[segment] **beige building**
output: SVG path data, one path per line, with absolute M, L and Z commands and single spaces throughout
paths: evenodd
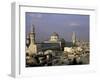
M 64 47 L 64 52 L 73 53 L 73 51 L 72 47 Z

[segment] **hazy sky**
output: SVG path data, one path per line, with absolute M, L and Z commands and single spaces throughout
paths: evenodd
M 34 24 L 35 28 L 36 36 L 36 40 L 38 41 L 42 41 L 47 40 L 51 37 L 50 36 L 53 32 L 57 32 L 58 33 L 60 38 L 64 38 L 67 41 L 71 41 L 72 33 L 73 32 L 75 32 L 77 37 L 77 39 L 84 40 L 88 41 L 89 39 L 89 15 L 80 15 L 76 14 L 78 15 L 74 14 L 62 14 L 46 13 L 38 13 L 30 12 L 26 12 L 26 33 L 27 35 L 30 31 L 32 24 Z

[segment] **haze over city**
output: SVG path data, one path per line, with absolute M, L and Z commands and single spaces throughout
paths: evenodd
M 80 15 L 76 14 L 78 15 L 74 14 L 62 14 L 46 13 L 38 13 L 30 12 L 26 12 L 26 20 L 25 18 L 26 22 L 25 20 L 26 24 L 26 36 L 29 33 L 31 28 L 29 28 L 33 25 L 32 24 L 35 26 L 36 40 L 36 41 L 40 42 L 46 40 L 48 40 L 52 33 L 55 32 L 59 34 L 60 38 L 64 38 L 67 41 L 71 41 L 72 33 L 73 32 L 77 33 L 76 34 L 77 39 L 82 40 L 89 41 L 89 15 Z

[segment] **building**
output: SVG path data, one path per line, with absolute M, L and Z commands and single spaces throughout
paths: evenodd
M 53 32 L 50 37 L 49 40 L 43 42 L 42 46 L 43 50 L 48 50 L 48 49 L 61 51 L 62 50 L 64 49 L 64 45 L 63 47 L 64 43 L 64 40 L 60 39 L 58 33 L 54 32 Z
M 35 29 L 34 25 L 32 25 L 30 33 L 27 35 L 26 42 L 26 52 L 28 55 L 32 55 L 37 53 L 37 46 L 35 42 Z
M 53 32 L 51 36 L 49 41 L 52 42 L 58 42 L 59 40 L 59 35 L 55 32 Z
M 64 52 L 73 53 L 73 51 L 72 47 L 64 47 Z
M 73 47 L 76 47 L 76 36 L 74 31 L 72 34 L 72 42 L 66 42 L 66 44 L 64 48 L 64 52 L 66 52 L 73 53 L 73 49 L 74 51 Z

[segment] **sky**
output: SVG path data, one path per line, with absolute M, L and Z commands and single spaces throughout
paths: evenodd
M 40 13 L 30 12 L 26 12 L 25 15 L 26 20 L 25 18 L 26 30 L 26 36 L 31 30 L 31 26 L 34 25 L 35 27 L 36 37 L 36 41 L 39 42 L 46 40 L 48 40 L 53 32 L 59 33 L 58 34 L 60 38 L 64 38 L 67 41 L 71 41 L 72 37 L 72 33 L 75 32 L 76 36 L 76 37 L 78 40 L 82 40 L 89 41 L 89 15 L 72 14 L 63 14 L 55 13 L 57 14 L 53 13 Z

